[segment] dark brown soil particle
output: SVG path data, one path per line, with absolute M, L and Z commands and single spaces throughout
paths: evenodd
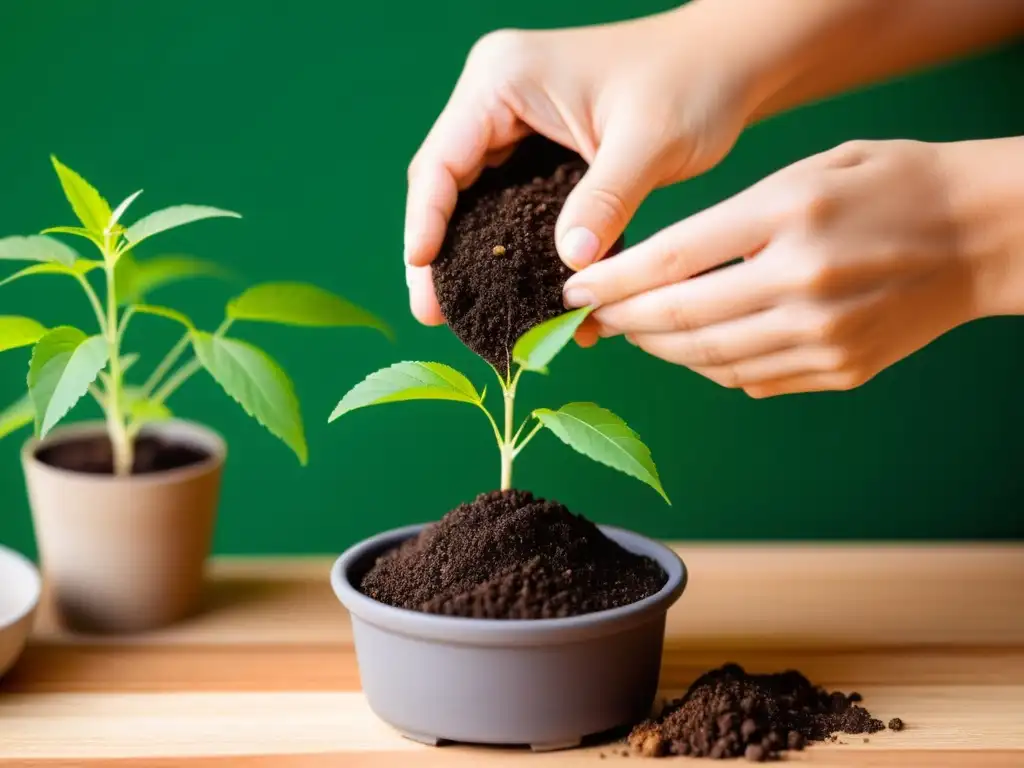
M 737 664 L 728 664 L 704 674 L 692 684 L 684 696 L 668 704 L 658 717 L 639 724 L 630 732 L 629 741 L 635 751 L 648 756 L 675 755 L 717 758 L 744 757 L 750 761 L 759 762 L 775 758 L 784 750 L 801 750 L 810 742 L 838 739 L 836 733 L 859 734 L 872 733 L 885 729 L 883 723 L 857 704 L 861 696 L 827 691 L 813 684 L 797 671 L 760 675 L 748 674 Z
M 567 617 L 626 605 L 656 593 L 668 578 L 656 561 L 629 552 L 605 536 L 593 523 L 573 513 L 557 502 L 536 498 L 528 492 L 512 490 L 481 494 L 473 502 L 461 505 L 411 539 L 379 558 L 361 580 L 360 590 L 372 598 L 391 605 L 433 614 L 490 619 L 534 619 Z
M 565 312 L 562 296 L 563 285 L 573 272 L 560 260 L 555 243 L 555 226 L 565 200 L 588 168 L 581 156 L 543 137 L 532 136 L 524 140 L 506 162 L 498 168 L 485 170 L 471 187 L 460 194 L 442 248 L 431 266 L 435 291 L 447 324 L 463 343 L 502 373 L 508 370 L 511 347 L 520 336 L 534 326 Z M 607 254 L 616 254 L 623 246 L 621 239 Z
M 89 474 L 113 474 L 113 454 L 110 439 L 104 436 L 69 439 L 41 448 L 36 455 L 41 462 L 60 469 Z M 184 468 L 208 460 L 209 454 L 192 446 L 171 442 L 157 437 L 143 436 L 136 439 L 132 474 L 139 475 Z
M 903 730 L 904 726 L 903 721 L 899 718 L 894 718 L 889 721 L 888 726 L 889 729 L 895 731 L 899 731 Z

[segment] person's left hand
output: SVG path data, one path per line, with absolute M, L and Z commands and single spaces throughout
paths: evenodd
M 566 306 L 594 305 L 602 337 L 621 334 L 652 355 L 690 368 L 725 387 L 741 388 L 754 398 L 790 393 L 854 388 L 951 329 L 977 316 L 973 260 L 962 246 L 961 227 L 952 211 L 941 146 L 909 141 L 853 142 L 791 165 L 732 198 L 673 225 L 611 259 L 598 262 L 572 276 L 565 287 Z

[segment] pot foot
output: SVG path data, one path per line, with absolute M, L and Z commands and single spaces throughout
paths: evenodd
M 405 730 L 399 730 L 400 735 L 407 739 L 429 746 L 439 746 L 442 742 L 442 740 L 436 737 Z
M 536 744 L 531 744 L 530 749 L 534 752 L 546 752 L 570 749 L 580 746 L 582 742 L 582 737 L 576 739 L 559 742 Z

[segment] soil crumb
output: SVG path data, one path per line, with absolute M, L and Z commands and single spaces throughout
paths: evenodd
M 65 440 L 40 449 L 36 455 L 41 462 L 60 469 L 89 474 L 113 474 L 113 454 L 111 442 L 107 436 Z M 140 436 L 135 440 L 135 452 L 132 474 L 137 475 L 156 473 L 187 467 L 208 460 L 209 454 L 193 446 L 167 441 L 158 437 Z
M 579 155 L 541 136 L 524 139 L 503 166 L 485 170 L 470 188 L 461 192 L 440 251 L 431 268 L 436 295 L 448 326 L 464 344 L 503 374 L 508 370 L 511 350 L 516 340 L 531 327 L 565 312 L 561 289 L 573 272 L 559 258 L 555 243 L 555 224 L 566 198 L 585 173 L 587 164 Z M 609 257 L 622 250 L 622 238 L 608 252 Z
M 888 726 L 889 729 L 895 731 L 899 731 L 903 730 L 904 726 L 903 721 L 899 718 L 894 718 L 889 721 Z
M 667 581 L 667 575 L 655 561 L 629 552 L 600 532 L 596 525 L 554 501 L 537 498 L 524 490 L 484 492 L 471 502 L 462 504 L 397 548 L 381 556 L 361 580 L 360 589 L 365 594 L 386 604 L 433 614 L 490 619 L 535 619 L 568 617 L 608 609 L 636 602 L 657 592 Z
M 721 759 L 744 757 L 749 761 L 758 762 L 777 758 L 785 750 L 802 750 L 808 743 L 837 739 L 837 734 L 871 734 L 885 729 L 883 723 L 858 704 L 861 695 L 826 691 L 796 671 L 759 675 L 749 674 L 739 665 L 727 664 L 703 675 L 693 683 L 684 696 L 668 704 L 658 717 L 639 724 L 630 733 L 629 742 L 634 751 L 653 757 L 676 755 Z

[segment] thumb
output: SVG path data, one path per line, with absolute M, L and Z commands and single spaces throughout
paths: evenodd
M 603 257 L 623 234 L 629 222 L 647 195 L 655 188 L 658 175 L 657 160 L 652 150 L 652 142 L 645 141 L 638 132 L 621 129 L 605 136 L 590 167 L 568 197 L 559 216 L 555 232 L 557 250 L 563 261 L 572 269 L 579 270 Z

